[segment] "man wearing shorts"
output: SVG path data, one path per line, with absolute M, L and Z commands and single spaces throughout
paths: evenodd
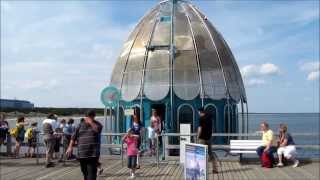
M 56 141 L 54 135 L 54 130 L 56 126 L 56 122 L 54 119 L 54 114 L 50 113 L 47 117 L 48 118 L 43 121 L 43 126 L 44 140 L 46 147 L 46 163 L 45 167 L 47 168 L 55 166 L 54 165 L 52 161 L 53 154 L 54 152 L 55 143 Z

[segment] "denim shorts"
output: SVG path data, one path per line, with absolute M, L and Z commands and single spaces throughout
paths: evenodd
M 128 156 L 128 160 L 127 164 L 128 168 L 136 168 L 137 164 L 137 156 Z

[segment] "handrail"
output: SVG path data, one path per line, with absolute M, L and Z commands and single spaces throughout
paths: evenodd
M 166 150 L 171 149 L 179 149 L 180 145 L 173 144 L 169 144 L 168 137 L 177 137 L 190 136 L 194 137 L 198 135 L 195 133 L 186 134 L 174 133 L 163 133 L 158 136 L 160 137 L 164 137 L 162 145 L 162 149 L 163 157 L 164 159 L 166 156 Z M 254 132 L 256 133 L 214 133 L 213 132 L 212 137 L 246 137 L 257 137 L 262 136 L 262 133 L 258 132 Z M 124 156 L 123 158 L 124 149 L 124 145 L 122 141 L 118 141 L 121 143 L 102 143 L 101 146 L 104 147 L 116 148 L 120 148 L 120 152 L 122 163 L 122 167 L 123 165 Z M 292 136 L 301 136 L 316 137 L 320 137 L 320 133 L 291 133 Z M 101 133 L 101 136 L 112 137 L 120 137 L 126 134 L 127 133 Z M 320 149 L 320 145 L 318 144 L 313 144 L 309 145 L 296 145 L 296 147 L 301 148 L 303 148 Z M 159 152 L 159 140 L 160 139 L 156 138 L 156 160 L 158 168 L 159 166 L 159 161 L 160 157 Z M 39 142 L 39 136 L 37 136 L 36 157 L 36 161 L 38 165 L 39 161 L 39 149 L 38 147 L 43 145 L 43 142 Z M 16 143 L 11 142 L 11 137 L 9 134 L 7 141 L 7 153 L 11 153 L 11 146 L 15 144 Z M 218 149 L 226 149 L 230 146 L 227 144 L 222 144 L 220 145 L 212 145 L 213 148 Z M 39 135 L 45 135 L 42 133 L 37 133 Z M 56 133 L 59 134 L 64 134 L 62 133 Z M 61 137 L 64 138 L 64 136 Z M 65 148 L 64 151 L 66 150 Z M 65 156 L 64 159 L 65 161 Z
M 195 133 L 186 134 L 172 133 L 162 133 L 164 134 L 159 135 L 164 137 L 164 141 L 162 149 L 163 153 L 163 156 L 166 157 L 166 150 L 173 149 L 179 149 L 180 147 L 180 145 L 174 144 L 169 144 L 168 137 L 176 137 L 189 136 L 194 137 L 198 135 Z M 254 133 L 212 133 L 212 137 L 238 137 L 260 137 L 262 136 L 262 132 L 256 132 Z M 320 137 L 320 133 L 291 133 L 291 135 L 295 137 L 300 136 L 316 137 Z M 310 145 L 296 145 L 297 148 L 303 148 L 320 149 L 320 144 L 314 144 Z M 217 149 L 226 150 L 230 147 L 228 144 L 223 144 L 219 145 L 214 145 L 210 146 L 214 149 Z M 276 137 L 279 134 L 275 134 Z

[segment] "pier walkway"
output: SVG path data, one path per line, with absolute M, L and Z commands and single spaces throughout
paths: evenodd
M 319 172 L 320 164 L 318 161 L 301 162 L 300 167 L 296 168 L 289 166 L 282 168 L 275 168 L 269 169 L 261 168 L 259 164 L 255 163 L 244 163 L 240 164 L 239 161 L 232 161 L 222 160 L 220 168 L 221 173 L 213 175 L 209 170 L 208 174 L 210 179 L 240 180 L 241 179 L 245 180 L 249 179 L 282 180 L 286 179 L 290 180 L 294 179 L 298 180 L 311 179 L 318 180 L 320 176 Z M 52 168 L 44 168 L 44 160 L 42 157 L 37 165 L 35 159 L 26 158 L 14 159 L 2 156 L 0 158 L 0 179 L 5 180 L 16 179 L 14 180 L 34 179 L 39 180 L 50 179 L 81 180 L 82 176 L 78 161 L 67 161 L 65 164 L 61 163 L 56 163 L 56 166 Z M 161 161 L 158 168 L 155 159 L 147 158 L 143 158 L 141 166 L 141 169 L 137 170 L 137 177 L 134 179 L 170 180 L 168 179 L 174 180 L 183 179 L 183 166 L 179 165 L 179 161 L 174 159 L 170 160 Z M 125 162 L 123 167 L 119 156 L 104 156 L 99 160 L 103 163 L 104 170 L 103 174 L 97 178 L 103 180 L 116 179 L 120 180 L 129 179 L 129 170 L 126 166 Z M 208 167 L 211 169 L 210 162 Z

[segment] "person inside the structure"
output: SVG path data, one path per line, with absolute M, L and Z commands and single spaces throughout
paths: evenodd
M 214 173 L 218 173 L 217 164 L 217 162 L 215 158 L 212 153 L 211 143 L 212 129 L 212 119 L 209 114 L 206 113 L 204 109 L 202 107 L 198 109 L 199 117 L 200 115 L 199 122 L 199 126 L 197 132 L 198 143 L 200 144 L 207 145 L 208 147 L 209 162 L 210 161 L 212 161 L 212 168 L 213 166 L 212 172 Z
M 263 145 L 259 147 L 258 147 L 256 151 L 260 159 L 261 159 L 263 153 L 267 153 L 273 165 L 274 163 L 275 165 L 275 160 L 273 154 L 277 151 L 275 143 L 275 139 L 273 131 L 270 129 L 268 123 L 264 122 L 263 121 L 260 125 L 261 130 L 263 134 L 262 133 L 262 137 Z
M 133 121 L 131 129 L 132 129 L 133 133 L 134 134 L 138 136 L 137 149 L 138 149 L 137 160 L 137 167 L 135 168 L 139 169 L 140 167 L 139 157 L 141 153 L 140 151 L 142 139 L 143 138 L 142 136 L 144 133 L 144 128 L 138 116 L 137 115 L 133 115 Z
M 99 137 L 103 127 L 100 122 L 96 121 L 95 118 L 96 114 L 94 110 L 89 110 L 86 114 L 84 121 L 78 126 L 74 134 L 72 135 L 70 143 L 66 153 L 70 157 L 73 151 L 73 147 L 76 141 L 78 142 L 78 151 L 81 169 L 84 179 L 85 180 L 95 180 L 97 177 L 97 168 L 98 162 L 100 155 L 100 142 Z
M 130 178 L 134 178 L 135 176 L 135 171 L 137 168 L 137 163 L 138 149 L 137 147 L 139 136 L 135 134 L 133 129 L 130 128 L 127 133 L 123 138 L 123 142 L 127 144 L 127 165 L 130 170 L 131 168 L 131 173 Z
M 151 123 L 151 125 L 153 128 L 155 132 L 156 137 L 158 141 L 158 147 L 161 148 L 162 144 L 162 135 L 161 137 L 162 129 L 162 123 L 161 119 L 156 110 L 157 109 L 152 109 Z
M 148 130 L 148 136 L 149 152 L 150 156 L 156 155 L 155 154 L 155 145 L 156 139 L 155 132 L 152 122 L 151 125 L 147 128 Z
M 292 137 L 287 131 L 288 128 L 286 124 L 280 124 L 279 131 L 279 136 L 278 147 L 277 152 L 279 161 L 277 165 L 278 167 L 282 167 L 284 166 L 283 162 L 283 158 L 285 158 L 292 161 L 294 163 L 293 166 L 294 168 L 299 166 L 299 162 L 300 161 L 295 158 L 297 154 L 295 144 Z

